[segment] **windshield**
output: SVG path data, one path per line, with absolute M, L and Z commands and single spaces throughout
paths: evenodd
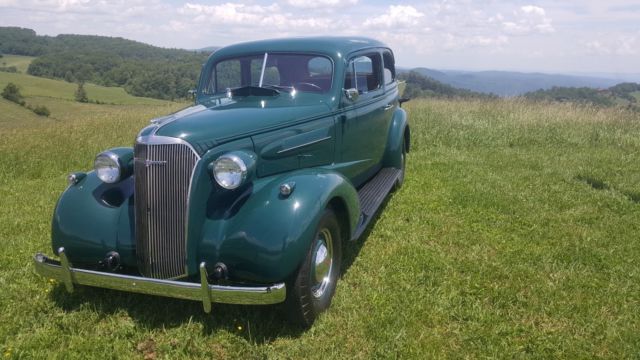
M 224 59 L 216 63 L 211 72 L 203 93 L 209 95 L 225 93 L 229 90 L 250 86 L 267 88 L 290 92 L 295 91 L 305 92 L 326 93 L 331 89 L 333 70 L 333 65 L 330 59 L 324 56 L 307 54 L 295 54 L 265 53 L 263 54 Z

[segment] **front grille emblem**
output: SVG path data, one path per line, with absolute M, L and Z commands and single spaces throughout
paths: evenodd
M 167 164 L 167 161 L 160 161 L 148 160 L 148 159 L 144 161 L 145 167 L 156 166 L 163 166 Z

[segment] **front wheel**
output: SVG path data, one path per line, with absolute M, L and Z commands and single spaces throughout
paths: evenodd
M 292 321 L 305 327 L 311 326 L 320 313 L 329 307 L 334 294 L 341 267 L 341 231 L 335 213 L 330 209 L 326 209 L 323 214 L 316 230 L 315 235 L 307 255 L 299 270 L 288 286 L 287 297 L 285 304 L 287 313 Z

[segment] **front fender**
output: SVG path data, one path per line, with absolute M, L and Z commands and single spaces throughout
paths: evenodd
M 401 157 L 403 144 L 410 139 L 405 139 L 405 134 L 408 130 L 408 124 L 406 111 L 401 108 L 397 108 L 394 112 L 392 122 L 388 132 L 387 143 L 385 153 L 383 160 L 383 167 L 388 167 L 401 168 L 402 164 L 402 159 Z M 409 143 L 406 143 L 407 151 Z
M 356 191 L 349 181 L 337 172 L 320 169 L 306 169 L 282 175 L 257 180 L 240 195 L 224 214 L 209 214 L 204 224 L 198 254 L 200 261 L 204 261 L 211 266 L 218 262 L 225 263 L 231 280 L 264 283 L 283 281 L 291 275 L 305 258 L 321 215 L 330 202 L 338 198 L 346 208 L 350 229 L 355 230 L 359 215 L 359 204 Z M 295 183 L 295 190 L 286 198 L 280 194 L 279 188 L 284 182 Z
M 131 266 L 136 266 L 133 214 L 133 177 L 129 177 L 115 184 L 104 184 L 93 171 L 88 173 L 77 184 L 69 186 L 63 193 L 57 203 L 54 211 L 52 223 L 52 247 L 55 254 L 60 247 L 65 248 L 69 260 L 73 263 L 97 266 L 99 261 L 103 260 L 108 252 L 116 251 L 120 254 L 122 263 Z

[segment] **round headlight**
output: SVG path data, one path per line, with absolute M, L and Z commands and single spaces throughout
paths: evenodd
M 213 169 L 213 174 L 216 181 L 220 186 L 226 189 L 235 189 L 242 185 L 247 176 L 247 164 L 239 157 L 232 154 L 226 154 L 221 156 L 214 162 Z
M 122 171 L 120 165 L 118 156 L 112 152 L 104 152 L 96 156 L 94 164 L 94 168 L 99 179 L 106 183 L 115 183 L 119 181 L 121 177 Z

